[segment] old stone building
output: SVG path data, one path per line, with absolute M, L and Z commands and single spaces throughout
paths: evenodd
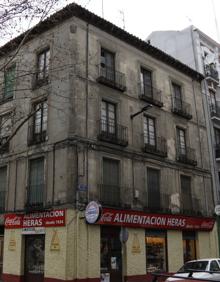
M 17 56 L 12 57 L 23 35 L 0 48 L 1 64 L 11 59 L 1 79 L 3 87 L 0 109 L 1 123 L 1 137 L 0 182 L 2 211 L 5 215 L 1 239 L 4 243 L 3 266 L 3 281 L 62 281 L 93 280 L 118 281 L 144 278 L 150 272 L 157 270 L 173 272 L 177 270 L 185 261 L 193 258 L 216 257 L 218 253 L 217 231 L 213 211 L 214 206 L 207 133 L 201 87 L 202 75 L 156 48 L 75 4 L 71 4 L 42 23 L 30 32 Z M 85 207 L 89 203 L 85 214 Z

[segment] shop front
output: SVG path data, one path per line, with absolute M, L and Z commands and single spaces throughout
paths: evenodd
M 55 250 L 60 248 L 58 234 L 60 228 L 64 228 L 66 224 L 65 220 L 66 214 L 66 210 L 52 210 L 50 211 L 36 212 L 28 214 L 9 214 L 5 215 L 5 229 L 7 233 L 7 241 L 5 247 L 5 259 L 6 263 L 4 265 L 3 281 L 12 281 L 33 282 L 45 282 L 45 259 L 49 256 L 45 252 L 45 245 L 48 240 L 48 236 L 52 233 L 53 234 L 50 240 L 50 249 Z
M 175 272 L 186 260 L 204 257 L 204 252 L 209 256 L 215 256 L 215 246 L 208 251 L 204 244 L 207 239 L 212 240 L 216 235 L 216 229 L 213 233 L 213 228 L 215 224 L 215 219 L 211 218 L 194 217 L 166 214 L 150 214 L 139 211 L 121 210 L 102 207 L 101 216 L 98 216 L 98 210 L 91 212 L 96 214 L 95 221 L 90 223 L 100 227 L 100 273 L 101 281 L 106 282 L 111 282 L 115 281 L 120 282 L 125 280 L 130 281 L 135 279 L 148 277 L 149 273 L 157 271 L 164 272 Z M 122 240 L 122 230 L 126 230 L 128 235 L 125 241 Z

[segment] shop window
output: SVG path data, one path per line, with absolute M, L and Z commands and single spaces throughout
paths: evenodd
M 152 231 L 146 230 L 145 234 L 146 252 L 146 271 L 148 272 L 163 271 L 167 271 L 167 255 L 166 232 L 164 231 Z
M 191 260 L 195 260 L 196 258 L 196 237 L 195 232 L 183 232 L 183 249 L 184 259 L 184 263 Z

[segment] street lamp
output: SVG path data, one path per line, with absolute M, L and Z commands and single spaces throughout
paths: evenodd
M 145 106 L 139 111 L 135 113 L 130 115 L 130 119 L 131 117 L 132 121 L 134 117 L 149 109 L 150 108 L 152 108 L 152 104 L 148 104 Z

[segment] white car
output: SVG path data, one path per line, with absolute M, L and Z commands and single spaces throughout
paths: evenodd
M 173 282 L 179 280 L 183 281 L 187 281 L 183 279 L 179 278 L 176 277 L 183 277 L 183 278 L 187 277 L 191 277 L 200 279 L 209 279 L 212 281 L 220 281 L 220 258 L 213 258 L 209 259 L 202 259 L 190 261 L 186 262 L 173 276 L 166 279 L 166 282 Z

